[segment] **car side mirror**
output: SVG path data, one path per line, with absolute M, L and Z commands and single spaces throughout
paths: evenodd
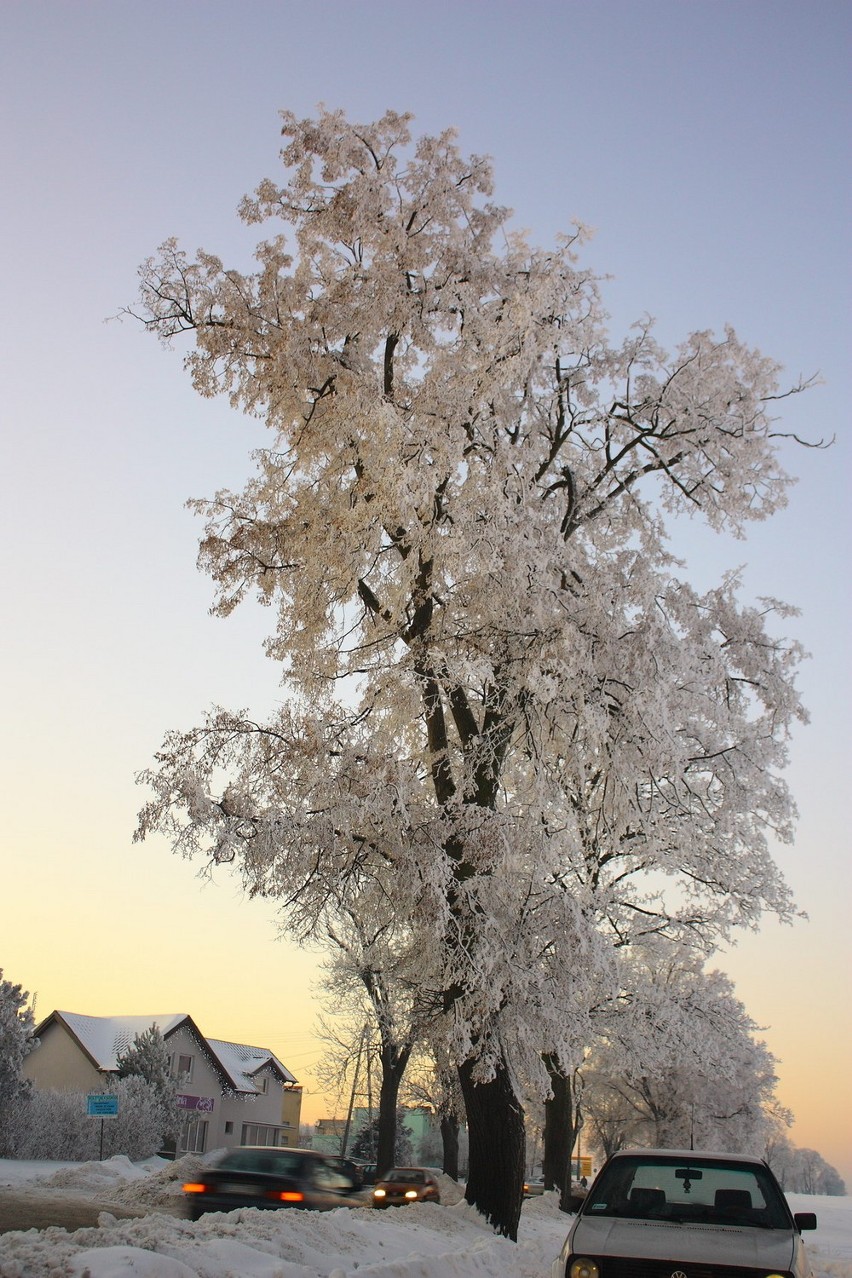
M 796 1213 L 794 1216 L 794 1221 L 798 1230 L 800 1231 L 817 1229 L 817 1216 L 813 1213 Z

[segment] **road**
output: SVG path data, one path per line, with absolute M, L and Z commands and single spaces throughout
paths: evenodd
M 0 1188 L 0 1233 L 16 1230 L 45 1229 L 51 1226 L 59 1226 L 71 1231 L 84 1227 L 96 1226 L 100 1212 L 108 1212 L 117 1218 L 136 1218 L 148 1213 L 143 1209 L 132 1209 L 86 1197 L 73 1196 L 63 1191 L 55 1191 Z M 169 1214 L 184 1215 L 183 1203 L 179 1203 Z M 157 1207 L 158 1212 L 169 1211 L 169 1208 Z

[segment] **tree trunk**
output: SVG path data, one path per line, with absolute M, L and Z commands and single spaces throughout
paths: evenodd
M 575 1136 L 573 1122 L 571 1081 L 562 1071 L 557 1057 L 551 1054 L 544 1057 L 550 1080 L 552 1095 L 545 1103 L 543 1167 L 544 1187 L 548 1190 L 558 1189 L 560 1196 L 560 1210 L 567 1212 L 572 1211 L 571 1166 L 571 1156 Z
M 458 1161 L 459 1149 L 459 1120 L 453 1115 L 443 1115 L 441 1118 L 440 1127 L 443 1146 L 443 1172 L 457 1182 L 459 1175 Z
M 470 1060 L 459 1067 L 459 1078 L 465 1105 L 470 1145 L 470 1169 L 465 1195 L 466 1201 L 477 1208 L 497 1231 L 516 1242 L 523 1197 L 525 1146 L 524 1111 L 514 1092 L 505 1062 L 500 1061 L 494 1078 L 485 1083 L 472 1081 L 476 1061 Z
M 379 1103 L 377 1152 L 377 1178 L 394 1166 L 397 1128 L 397 1118 L 398 1096 L 401 1083 L 409 1057 L 410 1049 L 397 1050 L 392 1046 L 382 1048 L 380 1055 L 382 1070 Z

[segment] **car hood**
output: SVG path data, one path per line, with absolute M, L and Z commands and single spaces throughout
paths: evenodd
M 725 1263 L 784 1270 L 793 1267 L 794 1241 L 792 1231 L 759 1229 L 736 1226 L 717 1226 L 582 1216 L 577 1219 L 570 1236 L 574 1253 L 606 1256 Z

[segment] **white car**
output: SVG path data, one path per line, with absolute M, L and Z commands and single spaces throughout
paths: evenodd
M 595 1179 L 577 1215 L 558 1259 L 553 1262 L 550 1278 L 814 1278 L 800 1232 L 818 1227 L 814 1213 L 792 1214 L 781 1189 L 766 1162 L 745 1155 L 667 1150 L 625 1150 L 612 1155 Z

